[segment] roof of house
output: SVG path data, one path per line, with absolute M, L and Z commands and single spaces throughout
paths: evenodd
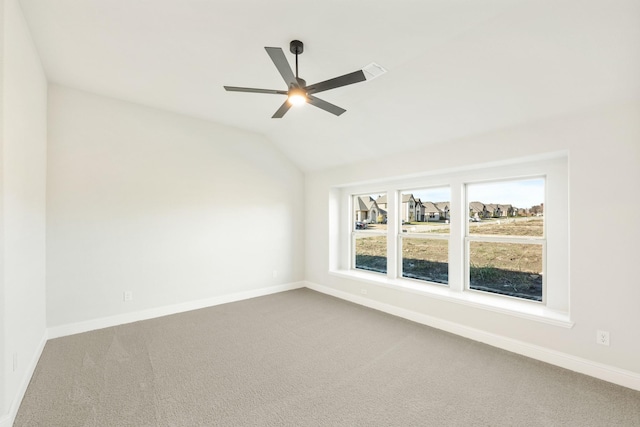
M 438 202 L 423 201 L 419 198 L 416 198 L 410 193 L 402 195 L 402 202 L 406 204 L 412 197 L 416 203 L 424 207 L 426 213 L 444 212 L 450 209 L 450 201 Z M 474 212 L 483 212 L 486 210 L 492 212 L 498 209 L 502 211 L 507 211 L 515 208 L 510 204 L 485 204 L 482 202 L 474 201 L 469 203 L 470 210 Z M 374 202 L 378 204 L 387 204 L 387 195 L 380 195 Z
M 372 209 L 372 207 L 378 208 L 378 207 L 375 200 L 374 200 L 369 196 L 358 196 L 355 200 L 355 210 L 360 211 L 368 211 Z
M 426 201 L 428 202 L 423 202 L 423 205 L 425 209 L 425 213 L 438 213 L 443 212 L 432 202 L 430 202 Z
M 469 209 L 474 212 L 482 212 L 485 210 L 485 206 L 482 202 L 476 201 L 474 201 L 469 203 Z
M 403 194 L 402 197 L 402 203 L 406 203 L 407 202 L 411 199 L 415 199 L 413 195 L 413 194 L 408 193 L 410 194 Z

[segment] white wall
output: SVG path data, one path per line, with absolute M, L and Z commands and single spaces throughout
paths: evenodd
M 357 299 L 367 298 L 373 305 L 380 303 L 480 331 L 488 336 L 498 336 L 596 363 L 640 374 L 640 311 L 638 307 L 640 296 L 638 257 L 640 234 L 640 104 L 630 103 L 504 130 L 441 144 L 375 161 L 369 161 L 347 167 L 307 174 L 306 180 L 306 277 L 310 282 L 350 295 Z M 570 267 L 570 313 L 575 325 L 569 329 L 379 286 L 329 274 L 329 211 L 337 209 L 329 204 L 329 193 L 332 186 L 468 166 L 505 160 L 530 157 L 564 150 L 569 151 Z M 611 347 L 595 344 L 596 329 L 611 331 Z M 366 298 L 360 294 L 361 287 L 368 290 Z
M 53 85 L 49 89 L 49 137 L 47 187 L 47 317 L 48 327 L 53 327 L 268 287 L 302 280 L 304 263 L 304 175 L 268 141 L 258 135 L 207 122 Z M 132 291 L 133 301 L 123 302 L 123 291 Z
M 5 395 L 6 381 L 5 377 L 6 371 L 5 357 L 6 347 L 5 333 L 6 327 L 6 311 L 4 269 L 5 260 L 4 259 L 4 222 L 4 141 L 5 137 L 4 132 L 4 104 L 5 96 L 4 91 L 5 57 L 4 50 L 5 31 L 3 29 L 0 33 L 0 169 L 0 276 L 0 426 L 8 424 L 9 418 L 5 414 L 6 410 Z M 2 28 L 6 28 L 5 15 L 5 0 L 0 0 L 0 22 L 2 22 Z
M 2 335 L 0 334 L 2 371 L 3 377 L 0 404 L 0 424 L 15 412 L 42 348 L 46 334 L 45 307 L 45 253 L 46 125 L 47 82 L 35 48 L 18 4 L 15 0 L 4 0 L 3 10 L 2 77 L 2 147 L 0 154 L 2 159 L 1 192 L 2 254 L 0 292 Z M 14 353 L 18 359 L 15 371 L 13 363 Z

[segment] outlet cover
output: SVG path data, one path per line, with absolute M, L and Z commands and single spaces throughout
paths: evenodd
M 601 345 L 608 346 L 610 345 L 610 336 L 608 331 L 606 331 L 598 330 L 597 333 L 596 342 Z

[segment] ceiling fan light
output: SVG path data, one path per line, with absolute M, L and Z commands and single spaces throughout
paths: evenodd
M 306 103 L 307 101 L 306 93 L 301 89 L 296 88 L 290 90 L 288 96 L 288 101 L 292 106 L 296 106 L 301 105 Z

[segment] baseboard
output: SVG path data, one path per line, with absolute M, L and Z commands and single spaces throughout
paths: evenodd
M 28 386 L 36 368 L 38 362 L 41 356 L 48 338 L 46 330 L 40 341 L 36 350 L 28 364 L 18 390 L 15 396 L 13 396 L 12 402 L 9 408 L 9 412 L 0 418 L 0 427 L 11 427 L 13 424 L 19 408 Z
M 48 337 L 51 339 L 90 331 L 159 317 L 224 304 L 281 292 L 300 288 L 305 286 L 303 282 L 296 282 L 225 295 L 199 300 L 165 306 L 134 312 L 89 320 L 81 322 L 52 327 L 48 329 Z
M 370 299 L 311 282 L 305 282 L 305 286 L 310 289 L 364 306 L 461 336 L 467 338 L 567 369 L 636 390 L 640 390 L 640 374 L 585 359 L 539 346 L 516 340 L 459 324 Z

